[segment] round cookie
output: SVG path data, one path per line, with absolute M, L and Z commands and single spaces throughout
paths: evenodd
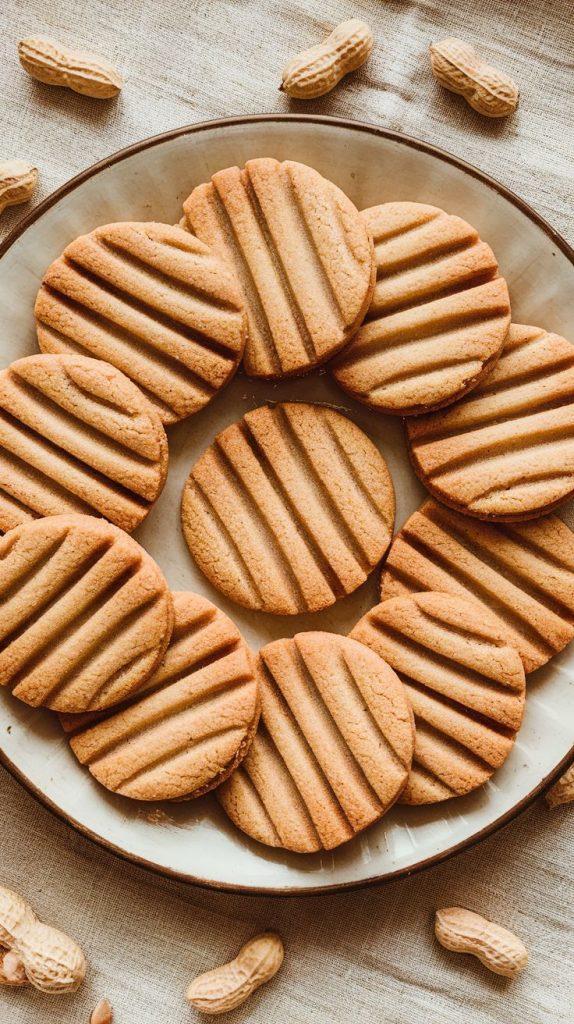
M 385 601 L 366 614 L 352 630 L 350 636 L 368 646 L 390 664 L 404 684 L 415 715 L 416 734 L 413 767 L 399 802 L 410 804 L 427 804 L 469 793 L 487 781 L 510 753 L 523 716 L 525 697 L 525 676 L 520 656 L 495 618 L 484 608 L 478 615 L 475 602 L 442 593 L 429 592 Z
M 124 374 L 105 362 L 75 355 L 35 355 L 18 360 L 0 373 L 0 533 L 39 517 L 67 513 L 83 513 L 103 516 L 129 533 L 142 523 L 164 486 L 168 463 L 167 439 L 160 418 L 140 391 Z
M 386 560 L 381 580 L 381 601 L 427 590 L 441 591 L 475 600 L 497 617 L 500 627 L 521 656 L 526 673 L 536 670 L 567 645 L 574 636 L 574 532 L 555 515 L 513 526 L 482 522 L 460 515 L 430 498 L 409 518 L 393 541 Z
M 395 201 L 365 210 L 362 215 L 374 237 L 377 268 L 377 283 L 366 321 L 334 365 L 333 377 L 352 397 L 381 412 L 409 416 L 448 405 L 472 388 L 491 370 L 499 355 L 510 325 L 510 305 L 506 283 L 498 274 L 498 264 L 491 249 L 468 223 L 435 207 L 417 203 Z
M 216 793 L 230 820 L 251 837 L 270 846 L 306 853 L 337 847 L 380 818 L 396 800 L 407 780 L 412 760 L 414 735 L 411 710 L 403 687 L 393 670 L 369 649 L 349 638 L 322 632 L 310 632 L 272 642 L 261 650 L 258 661 L 262 709 L 260 724 L 248 754 L 240 768 Z
M 168 585 L 155 562 L 134 539 L 103 519 L 71 514 L 47 517 L 18 526 L 0 539 L 0 683 L 25 703 L 70 713 L 103 709 L 130 696 L 155 671 L 166 650 L 173 627 L 173 605 Z
M 336 186 L 310 167 L 288 160 L 281 163 L 269 157 L 249 160 L 243 169 L 229 167 L 214 174 L 210 182 L 197 186 L 183 205 L 190 228 L 234 267 L 242 288 L 248 315 L 248 336 L 243 365 L 246 373 L 251 377 L 280 378 L 306 373 L 324 363 L 347 343 L 360 324 L 369 306 L 375 281 L 373 245 L 366 226 L 352 202 Z
M 120 369 L 138 385 L 155 406 L 163 422 L 169 424 L 199 411 L 232 378 L 242 357 L 246 335 L 246 321 L 239 286 L 227 265 L 203 243 L 182 228 L 156 223 L 121 222 L 105 225 L 72 241 L 46 271 L 36 301 L 35 309 L 39 346 L 45 352 L 83 353 L 102 358 Z
M 492 374 L 469 396 L 452 408 L 407 422 L 408 443 L 412 463 L 419 477 L 434 496 L 456 510 L 481 519 L 511 522 L 535 518 L 549 511 L 574 494 L 574 347 L 566 339 L 539 328 L 512 324 L 502 357 Z
M 223 782 L 243 760 L 256 729 L 259 715 L 258 687 L 253 656 L 233 622 L 207 599 L 192 593 L 173 593 L 175 623 L 170 643 L 160 666 L 128 704 L 97 716 L 62 719 L 73 752 L 99 782 L 111 791 L 139 800 L 190 799 L 201 795 Z
M 361 585 L 384 554 L 390 542 L 394 518 L 394 491 L 385 461 L 368 437 L 351 421 L 328 407 L 298 403 L 286 403 L 257 408 L 219 434 L 193 467 L 184 489 L 182 504 L 182 524 L 188 546 L 199 567 L 214 586 L 241 605 L 277 614 L 293 614 L 326 608 Z

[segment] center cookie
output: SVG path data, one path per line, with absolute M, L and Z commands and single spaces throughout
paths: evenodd
M 336 361 L 333 373 L 337 382 L 355 398 L 378 411 L 409 416 L 450 404 L 471 388 L 492 369 L 504 343 L 510 323 L 510 306 L 506 282 L 498 276 L 497 262 L 490 247 L 480 239 L 476 230 L 459 217 L 449 215 L 436 207 L 410 202 L 395 202 L 367 209 L 362 215 L 375 240 L 377 282 L 367 318 L 347 349 Z
M 214 174 L 210 182 L 197 186 L 183 205 L 191 229 L 234 267 L 242 287 L 248 315 L 249 330 L 243 365 L 248 376 L 280 378 L 308 372 L 324 363 L 347 343 L 364 317 L 371 298 L 375 272 L 372 243 L 365 224 L 351 201 L 333 184 L 311 168 L 296 162 L 261 158 L 248 161 L 243 170 L 233 166 Z
M 362 584 L 386 551 L 391 539 L 394 517 L 394 491 L 386 463 L 368 437 L 351 421 L 328 407 L 287 402 L 273 407 L 259 407 L 221 433 L 195 464 L 185 486 L 182 503 L 182 520 L 185 539 L 194 558 L 211 583 L 226 595 L 246 607 L 279 614 L 293 614 L 324 609 Z
M 17 361 L 0 373 L 0 531 L 5 531 L 37 517 L 72 512 L 100 515 L 130 533 L 144 520 L 164 486 L 168 463 L 167 439 L 159 418 L 145 398 L 127 377 L 109 364 L 81 356 L 34 355 Z
M 564 338 L 536 327 L 512 324 L 502 357 L 495 370 L 476 390 L 455 406 L 446 410 L 408 421 L 407 428 L 410 456 L 415 470 L 427 488 L 438 498 L 456 510 L 479 518 L 513 522 L 540 516 L 574 494 L 574 346 Z
M 96 721 L 74 720 L 73 715 L 63 722 L 64 728 L 71 733 L 70 744 L 75 755 L 105 787 L 124 796 L 141 800 L 190 799 L 204 793 L 223 782 L 244 758 L 256 729 L 259 712 L 258 688 L 252 654 L 232 621 L 205 598 L 191 593 L 174 593 L 175 625 L 169 646 L 159 668 L 127 706 L 107 712 Z
M 156 563 L 133 538 L 103 520 L 81 515 L 59 515 L 38 520 L 15 528 L 0 539 L 0 686 L 8 686 L 16 697 L 33 706 L 45 706 L 61 712 L 74 713 L 103 709 L 130 696 L 154 672 L 166 649 L 173 627 L 173 604 L 166 581 Z
M 416 732 L 413 768 L 399 802 L 411 804 L 432 803 L 468 793 L 487 781 L 504 762 L 512 749 L 524 712 L 525 678 L 521 659 L 497 621 L 485 608 L 478 611 L 474 602 L 447 594 L 430 592 L 384 601 L 366 614 L 352 630 L 350 636 L 370 647 L 395 670 L 404 684 L 415 715 Z
M 335 634 L 312 632 L 272 642 L 261 650 L 258 665 L 262 706 L 260 725 L 248 755 L 239 770 L 218 790 L 218 800 L 234 823 L 251 837 L 267 845 L 302 852 L 333 849 L 379 819 L 396 800 L 409 774 L 413 749 L 412 715 L 405 692 L 394 671 L 371 651 L 353 640 Z
M 242 357 L 247 332 L 241 294 L 232 272 L 209 248 L 188 232 L 165 224 L 128 222 L 107 224 L 72 241 L 46 271 L 35 305 L 39 346 L 45 352 L 83 353 L 98 357 L 118 367 L 137 384 L 155 406 L 163 422 L 169 424 L 199 411 L 232 377 Z

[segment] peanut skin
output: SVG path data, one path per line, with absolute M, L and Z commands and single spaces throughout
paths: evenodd
M 453 37 L 449 37 L 437 43 L 430 43 L 430 57 L 433 74 L 439 83 L 452 92 L 462 95 L 472 108 L 486 117 L 503 117 L 513 113 L 517 106 L 519 97 L 518 87 L 510 77 L 483 61 L 473 47 L 464 41 Z
M 435 935 L 441 945 L 450 950 L 474 955 L 492 972 L 512 979 L 528 965 L 528 953 L 522 942 L 512 933 L 498 924 L 491 922 L 476 913 L 461 907 L 437 909 L 435 919 Z
M 550 789 L 546 795 L 547 802 L 551 808 L 574 801 L 574 766 L 573 764 Z
M 5 984 L 23 984 L 27 981 L 39 990 L 51 994 L 57 994 L 75 991 L 83 981 L 86 970 L 86 963 L 82 950 L 73 940 L 63 933 L 39 921 L 28 902 L 9 889 L 0 886 L 0 945 L 3 951 L 2 968 L 0 981 Z
M 6 207 L 26 202 L 31 198 L 36 188 L 38 180 L 38 171 L 36 167 L 22 160 L 0 161 L 0 215 Z
M 284 956 L 284 947 L 281 939 L 277 934 L 269 932 L 256 936 L 244 945 L 234 960 L 196 978 L 188 987 L 186 997 L 193 1007 L 206 1014 L 219 1014 L 228 1012 L 245 1002 L 254 991 L 273 977 L 281 966 Z
M 85 96 L 100 99 L 114 98 L 121 90 L 123 83 L 121 75 L 107 60 L 91 53 L 75 51 L 55 41 L 42 37 L 29 37 L 20 41 L 18 49 L 20 62 L 25 71 L 38 81 L 54 86 L 65 87 Z
M 323 42 L 301 53 L 288 62 L 283 71 L 281 90 L 293 98 L 302 99 L 311 99 L 324 95 L 333 89 L 345 75 L 361 66 L 368 58 L 373 48 L 374 42 L 370 27 L 357 18 L 339 24 Z

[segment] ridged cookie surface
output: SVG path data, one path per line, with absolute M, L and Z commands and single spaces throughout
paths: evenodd
M 411 415 L 450 404 L 471 388 L 492 368 L 501 350 L 510 324 L 510 306 L 506 282 L 498 276 L 497 262 L 490 247 L 480 239 L 476 230 L 463 220 L 432 206 L 398 201 L 367 209 L 362 215 L 375 240 L 377 283 L 366 321 L 335 364 L 333 374 L 338 383 L 356 399 L 382 412 Z
M 512 522 L 537 517 L 552 509 L 574 493 L 574 347 L 566 339 L 536 327 L 512 325 L 501 359 L 492 374 L 472 393 L 451 409 L 408 421 L 407 427 L 411 460 L 418 475 L 433 495 L 455 509 L 479 518 Z
M 185 486 L 182 503 L 182 520 L 185 539 L 197 564 L 214 586 L 241 605 L 278 614 L 292 614 L 323 609 L 357 588 L 383 556 L 390 542 L 394 518 L 394 491 L 386 464 L 375 446 L 354 423 L 328 407 L 287 402 L 273 407 L 259 407 L 219 434 L 195 464 Z
M 40 519 L 15 528 L 0 539 L 0 685 L 9 687 L 14 695 L 29 704 L 70 713 L 101 709 L 127 698 L 154 672 L 165 652 L 173 628 L 173 604 L 166 581 L 155 562 L 134 539 L 104 520 L 82 515 L 60 515 Z
M 140 387 L 155 406 L 164 424 L 172 423 L 198 411 L 231 379 L 241 359 L 246 338 L 246 322 L 240 290 L 233 274 L 221 259 L 196 237 L 178 227 L 156 223 L 122 222 L 104 225 L 70 243 L 61 257 L 51 264 L 45 274 L 35 305 L 39 346 L 45 352 L 83 353 L 101 358 L 118 367 Z
M 191 593 L 174 593 L 175 622 L 170 644 L 159 668 L 127 706 L 105 713 L 95 722 L 80 720 L 78 725 L 72 716 L 63 721 L 64 729 L 73 732 L 70 741 L 71 748 L 82 764 L 86 764 L 94 777 L 107 788 L 122 795 L 141 800 L 179 799 L 197 797 L 224 781 L 244 758 L 256 728 L 259 714 L 258 688 L 253 656 L 232 621 L 205 598 Z
M 218 799 L 233 822 L 248 835 L 266 845 L 301 852 L 335 848 L 377 820 L 392 806 L 407 780 L 413 753 L 413 720 L 405 692 L 395 673 L 367 647 L 335 634 L 312 632 L 272 642 L 261 650 L 258 662 L 262 707 L 260 725 L 244 763 L 217 792 Z
M 337 187 L 311 168 L 296 162 L 261 158 L 248 161 L 244 168 L 231 167 L 214 174 L 210 182 L 197 186 L 183 205 L 191 229 L 234 267 L 242 287 L 248 314 L 248 336 L 243 367 L 250 377 L 278 378 L 306 373 L 325 362 L 346 344 L 365 316 L 371 298 L 375 277 L 373 247 L 367 228 L 353 204 Z
M 525 524 L 499 525 L 469 519 L 430 499 L 409 518 L 393 541 L 385 563 L 381 583 L 381 601 L 427 590 L 441 591 L 476 600 L 496 615 L 509 640 L 518 650 L 527 673 L 539 668 L 574 638 L 574 533 L 554 514 Z
M 525 694 L 525 676 L 520 656 L 495 618 L 482 608 L 478 615 L 475 602 L 442 593 L 425 593 L 384 601 L 365 615 L 349 635 L 370 647 L 393 667 L 404 684 L 415 715 L 416 734 L 413 768 L 399 802 L 411 804 L 427 804 L 468 793 L 487 781 L 495 770 L 503 764 L 511 750 L 523 717 Z
M 131 533 L 144 519 L 164 486 L 168 462 L 167 440 L 160 418 L 136 386 L 122 373 L 103 361 L 72 355 L 35 355 L 18 360 L 0 373 L 0 532 L 39 517 L 70 512 L 100 515 Z

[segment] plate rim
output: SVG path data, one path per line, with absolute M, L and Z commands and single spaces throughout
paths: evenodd
M 218 118 L 182 126 L 146 138 L 121 149 L 84 169 L 50 194 L 23 218 L 17 224 L 0 245 L 0 260 L 26 231 L 62 198 L 102 171 L 138 153 L 182 136 L 196 134 L 203 131 L 250 124 L 283 122 L 317 124 L 348 129 L 374 135 L 428 154 L 456 167 L 507 199 L 541 229 L 562 252 L 574 268 L 574 249 L 552 225 L 527 202 L 492 176 L 446 150 L 408 135 L 367 122 L 336 116 L 279 112 Z M 35 785 L 11 759 L 0 743 L 0 763 L 19 784 L 39 803 L 77 833 L 122 860 L 166 878 L 214 891 L 239 895 L 299 897 L 334 894 L 385 884 L 413 875 L 445 862 L 457 854 L 472 848 L 510 823 L 535 802 L 568 767 L 574 764 L 574 741 L 571 748 L 558 764 L 527 794 L 511 808 L 470 837 L 422 860 L 407 868 L 402 868 L 356 881 L 323 884 L 302 888 L 298 886 L 264 887 L 217 882 L 160 865 L 137 854 L 126 851 L 67 814 L 45 793 Z

